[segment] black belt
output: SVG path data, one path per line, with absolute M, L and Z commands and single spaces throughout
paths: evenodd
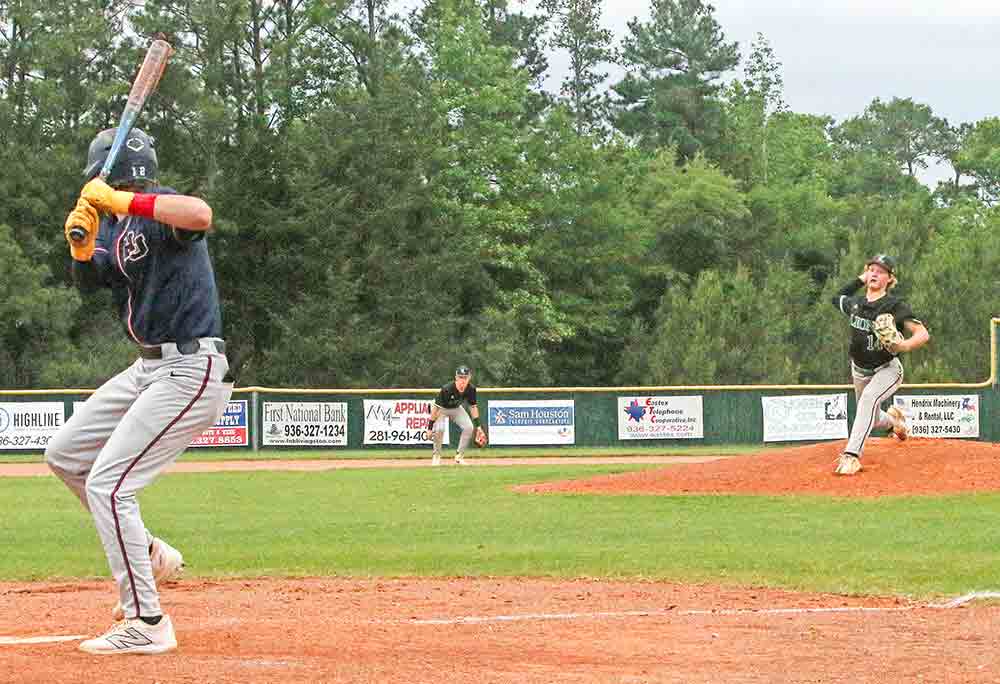
M 142 359 L 157 360 L 164 358 L 163 351 L 161 344 L 154 346 L 139 346 L 139 354 Z M 177 351 L 183 355 L 189 355 L 195 353 L 201 349 L 201 345 L 200 341 L 196 339 L 176 344 Z M 218 353 L 225 354 L 225 342 L 220 340 L 212 340 L 211 343 Z

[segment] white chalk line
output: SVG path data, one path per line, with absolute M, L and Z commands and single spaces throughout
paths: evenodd
M 472 624 L 531 621 L 577 620 L 594 619 L 620 619 L 633 617 L 684 616 L 782 615 L 842 613 L 883 613 L 912 611 L 919 608 L 946 609 L 958 608 L 976 600 L 991 599 L 1000 599 L 1000 591 L 981 591 L 968 593 L 943 603 L 888 607 L 853 606 L 797 608 L 726 609 L 675 610 L 671 609 L 559 613 L 541 613 L 514 615 L 482 616 L 464 616 L 453 618 L 434 618 L 391 621 L 396 624 L 429 625 Z M 86 639 L 87 635 L 49 635 L 30 637 L 0 637 L 0 645 L 23 645 L 53 643 Z M 382 623 L 387 621 L 374 621 Z
M 1000 592 L 994 591 L 984 591 L 980 592 L 972 592 L 956 598 L 944 603 L 938 604 L 930 604 L 929 607 L 945 609 L 959 607 L 976 600 L 987 599 L 1000 599 Z
M 0 645 L 15 645 L 38 644 L 82 640 L 89 637 L 86 635 L 46 635 L 48 636 L 24 637 L 0 637 Z
M 767 615 L 846 612 L 896 612 L 910 610 L 918 606 L 885 608 L 857 606 L 859 607 L 746 609 L 726 609 L 682 610 L 671 609 L 659 610 L 610 611 L 600 612 L 570 613 L 552 613 L 488 616 L 466 616 L 450 618 L 417 619 L 406 621 L 407 624 L 426 625 L 471 624 L 501 622 L 597 619 L 617 619 L 634 617 L 725 615 Z
M 848 613 L 881 613 L 906 612 L 921 608 L 942 609 L 950 609 L 960 607 L 978 599 L 1000 599 L 1000 592 L 987 591 L 970 593 L 943 603 L 886 607 L 856 606 L 794 608 L 728 609 L 710 609 L 688 610 L 666 609 L 565 613 L 544 613 L 490 616 L 463 616 L 452 618 L 409 619 L 405 624 L 422 625 L 476 624 L 528 621 L 580 620 L 593 619 L 621 619 L 633 617 L 692 616 L 777 615 Z

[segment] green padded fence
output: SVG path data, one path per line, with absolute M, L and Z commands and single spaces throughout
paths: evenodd
M 849 419 L 853 421 L 855 404 L 852 385 L 833 385 L 784 386 L 780 385 L 728 386 L 521 388 L 479 388 L 481 416 L 488 415 L 489 402 L 506 399 L 528 400 L 573 399 L 575 406 L 575 446 L 629 446 L 637 449 L 675 444 L 751 444 L 763 442 L 763 422 L 762 397 L 847 393 Z M 233 399 L 248 399 L 249 444 L 244 449 L 270 449 L 261 445 L 263 402 L 346 402 L 348 409 L 347 449 L 364 448 L 363 399 L 397 399 L 416 398 L 432 402 L 437 390 L 424 388 L 402 389 L 326 390 L 250 387 L 236 389 Z M 699 396 L 703 397 L 704 439 L 618 440 L 618 397 L 631 395 L 656 396 Z M 1000 390 L 997 377 L 998 358 L 997 333 L 1000 318 L 994 318 L 990 326 L 990 377 L 979 383 L 904 384 L 899 393 L 909 395 L 972 394 L 979 398 L 980 441 L 1000 442 Z M 71 414 L 74 401 L 84 401 L 92 390 L 0 391 L 0 403 L 62 400 L 67 417 Z M 9 451 L 0 442 L 0 451 Z M 453 427 L 451 444 L 456 437 Z

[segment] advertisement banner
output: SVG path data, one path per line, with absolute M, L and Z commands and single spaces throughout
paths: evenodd
M 430 445 L 431 441 L 425 437 L 428 426 L 433 401 L 429 399 L 403 399 L 371 400 L 365 399 L 363 403 L 364 409 L 364 444 L 421 445 Z M 439 428 L 443 429 L 443 443 L 447 445 L 449 437 L 449 419 L 443 415 L 439 420 Z
M 229 401 L 223 414 L 213 427 L 209 428 L 205 431 L 191 443 L 190 447 L 237 447 L 249 445 L 248 420 L 248 400 Z
M 704 438 L 703 400 L 702 396 L 629 396 L 618 398 L 618 436 L 619 440 L 692 439 Z
M 822 440 L 847 439 L 848 435 L 847 406 L 847 393 L 831 395 L 809 395 L 762 397 L 763 415 L 763 438 L 764 442 L 775 441 Z
M 44 450 L 51 438 L 65 422 L 64 403 L 60 402 L 22 402 L 0 403 L 0 450 Z
M 499 445 L 530 445 L 575 444 L 575 400 L 489 400 L 488 431 L 491 444 Z
M 347 446 L 347 420 L 348 406 L 346 402 L 274 402 L 264 401 L 262 409 L 262 445 L 267 446 Z
M 974 395 L 944 395 L 898 396 L 894 397 L 894 406 L 901 409 L 907 417 L 911 430 L 910 434 L 915 437 L 942 438 L 976 438 L 980 436 L 979 421 L 979 396 Z

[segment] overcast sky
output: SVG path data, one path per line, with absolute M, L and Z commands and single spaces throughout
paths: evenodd
M 738 41 L 744 60 L 757 33 L 764 33 L 782 67 L 785 100 L 793 112 L 831 115 L 838 121 L 861 114 L 873 98 L 909 97 L 932 108 L 933 112 L 955 124 L 1000 115 L 1000 0 L 716 0 L 711 3 L 727 42 Z M 627 22 L 634 17 L 649 20 L 650 0 L 605 0 L 604 23 L 615 34 L 616 44 L 628 33 Z M 550 77 L 545 87 L 557 91 L 568 63 L 564 55 L 550 54 Z M 536 0 L 510 0 L 511 11 L 535 12 Z M 929 174 L 924 181 L 932 183 L 947 171 Z M 613 72 L 611 80 L 621 78 L 621 70 Z M 412 7 L 416 0 L 406 1 Z
M 745 59 L 757 32 L 764 34 L 782 65 L 786 101 L 794 112 L 829 114 L 839 121 L 861 113 L 874 98 L 910 97 L 931 107 L 936 114 L 956 123 L 1000 115 L 1000 88 L 996 79 L 1000 63 L 1000 0 L 795 0 L 714 0 L 715 17 L 728 41 L 738 41 Z M 608 0 L 605 4 L 605 24 L 619 40 L 628 33 L 627 21 L 635 17 L 648 21 L 650 0 Z M 565 69 L 565 60 L 557 53 L 550 56 L 553 73 Z M 534 0 L 512 0 L 511 6 L 533 10 Z M 557 87 L 562 75 L 553 74 L 552 87 Z

